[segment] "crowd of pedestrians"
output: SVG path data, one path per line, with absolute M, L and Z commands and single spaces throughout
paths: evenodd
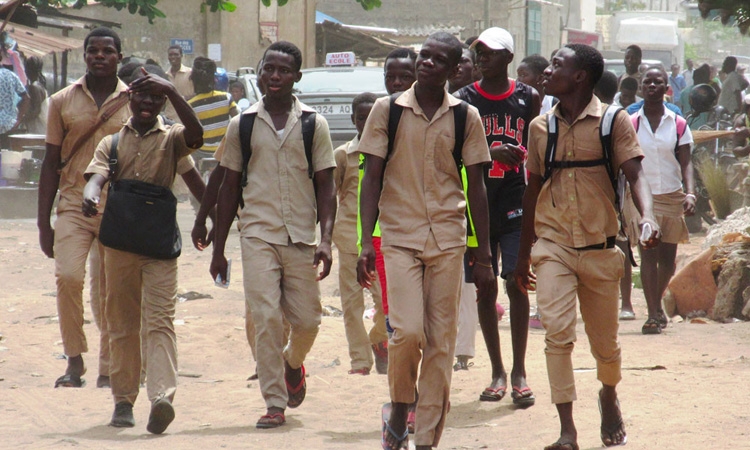
M 266 411 L 256 422 L 256 428 L 277 428 L 287 422 L 287 409 L 301 406 L 307 391 L 305 360 L 319 332 L 322 311 L 319 282 L 330 274 L 335 246 L 338 252 L 339 282 L 352 375 L 386 374 L 391 396 L 383 407 L 381 447 L 388 450 L 407 448 L 411 433 L 417 450 L 438 447 L 449 411 L 452 372 L 469 369 L 479 322 L 491 365 L 488 384 L 477 391 L 479 401 L 501 401 L 508 393 L 518 407 L 531 407 L 538 399 L 528 383 L 525 365 L 530 313 L 529 290 L 536 290 L 537 310 L 545 331 L 546 357 L 551 396 L 560 420 L 560 437 L 547 450 L 579 449 L 572 405 L 577 396 L 571 359 L 579 307 L 600 380 L 601 440 L 606 447 L 628 442 L 617 395 L 622 363 L 617 321 L 635 319 L 628 289 L 619 282 L 633 261 L 631 246 L 639 250 L 648 314 L 642 333 L 659 334 L 667 322 L 660 300 L 674 271 L 677 244 L 688 239 L 683 216 L 696 210 L 691 155 L 692 136 L 680 109 L 687 99 L 701 113 L 693 94 L 709 84 L 704 67 L 641 68 L 641 49 L 633 45 L 625 52 L 625 73 L 619 78 L 605 71 L 601 53 L 587 45 L 565 44 L 548 59 L 530 54 L 521 60 L 515 78 L 508 72 L 515 56 L 513 37 L 497 26 L 463 42 L 444 32 L 433 33 L 417 52 L 404 48 L 393 51 L 384 61 L 385 98 L 364 92 L 353 99 L 351 118 L 358 135 L 334 151 L 326 119 L 296 98 L 293 85 L 301 79 L 302 53 L 292 42 L 279 41 L 267 47 L 256 74 L 263 99 L 249 106 L 242 84 L 232 84 L 228 92 L 216 88 L 216 63 L 201 56 L 185 67 L 180 46 L 168 48 L 169 69 L 130 63 L 117 70 L 122 57 L 121 41 L 114 31 L 98 27 L 84 39 L 86 75 L 48 99 L 40 91 L 41 61 L 27 60 L 28 88 L 7 68 L 0 67 L 0 92 L 15 91 L 21 98 L 17 120 L 44 102 L 47 150 L 40 179 L 38 222 L 41 249 L 55 261 L 58 312 L 67 368 L 54 387 L 82 387 L 88 346 L 83 329 L 83 288 L 86 260 L 92 277 L 91 305 L 100 335 L 97 387 L 110 387 L 114 403 L 112 427 L 134 427 L 133 405 L 144 382 L 151 408 L 146 430 L 160 435 L 176 417 L 173 401 L 177 387 L 177 345 L 174 325 L 180 240 L 167 258 L 150 253 L 148 229 L 132 248 L 119 248 L 98 239 L 108 197 L 122 181 L 135 181 L 168 190 L 180 174 L 197 200 L 192 242 L 199 251 L 213 246 L 209 273 L 222 286 L 231 277 L 225 250 L 235 217 L 239 231 L 246 310 L 246 330 Z M 748 86 L 728 57 L 721 93 L 714 96 L 728 111 L 745 113 L 750 102 L 740 94 Z M 509 300 L 512 367 L 508 373 L 500 351 L 498 275 Z M 368 333 L 363 320 L 366 288 L 375 302 L 374 324 Z M 218 164 L 206 178 L 201 160 Z M 1 65 L 13 55 L 0 43 Z M 60 196 L 52 229 L 52 208 L 58 190 Z M 747 117 L 737 122 L 747 139 Z M 737 141 L 737 151 L 747 153 L 745 142 Z M 160 225 L 175 220 L 172 210 Z

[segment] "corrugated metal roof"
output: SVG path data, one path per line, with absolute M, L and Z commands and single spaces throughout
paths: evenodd
M 59 36 L 54 36 L 40 31 L 36 29 L 27 27 L 13 23 L 9 23 L 5 30 L 18 44 L 19 49 L 28 57 L 34 55 L 41 57 L 54 52 L 60 52 L 80 48 L 83 46 L 83 40 L 69 37 Z

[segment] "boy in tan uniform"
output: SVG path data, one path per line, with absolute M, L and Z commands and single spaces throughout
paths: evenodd
M 363 288 L 357 282 L 356 265 L 358 254 L 358 207 L 360 154 L 358 150 L 361 134 L 372 107 L 377 97 L 370 92 L 357 95 L 352 102 L 352 119 L 359 133 L 354 139 L 339 147 L 333 152 L 337 167 L 334 172 L 339 203 L 332 241 L 337 245 L 339 260 L 339 284 L 345 328 L 351 361 L 350 374 L 369 375 L 373 364 L 373 356 L 370 351 L 372 347 L 375 358 L 376 369 L 379 374 L 387 374 L 387 357 L 379 357 L 377 348 L 387 348 L 387 336 L 381 294 L 380 283 L 374 283 L 371 290 L 375 307 L 374 324 L 368 336 L 363 322 L 364 304 Z
M 131 115 L 127 105 L 127 86 L 117 78 L 117 65 L 122 58 L 120 38 L 112 29 L 101 27 L 92 31 L 84 40 L 87 74 L 73 84 L 50 97 L 46 141 L 46 152 L 40 176 L 38 207 L 39 240 L 43 252 L 50 258 L 55 258 L 55 272 L 57 283 L 57 303 L 60 327 L 65 355 L 69 358 L 65 375 L 57 379 L 55 386 L 70 387 L 82 387 L 81 377 L 86 371 L 82 355 L 88 348 L 83 328 L 83 301 L 82 297 L 86 260 L 93 242 L 98 238 L 101 216 L 85 218 L 80 212 L 80 203 L 85 183 L 82 175 L 93 156 L 96 144 L 104 137 L 119 130 Z M 103 264 L 91 264 L 92 285 L 91 305 L 96 324 L 100 331 L 99 377 L 96 384 L 101 387 L 109 386 L 109 339 L 104 311 L 105 289 Z M 60 193 L 54 230 L 51 225 L 51 211 L 58 188 Z M 84 141 L 80 142 L 100 120 L 101 126 Z M 117 111 L 109 111 L 119 103 Z
M 135 425 L 132 409 L 138 395 L 142 364 L 140 328 L 143 314 L 146 328 L 147 392 L 152 405 L 147 430 L 155 434 L 162 434 L 174 418 L 173 402 L 177 383 L 177 359 L 176 336 L 173 323 L 177 297 L 177 259 L 159 259 L 104 246 L 105 271 L 107 276 L 106 316 L 110 333 L 111 361 L 111 384 L 115 408 L 110 425 L 116 427 L 131 427 Z M 146 75 L 132 83 L 130 107 L 133 116 L 119 133 L 115 179 L 133 179 L 169 188 L 175 180 L 177 161 L 195 151 L 202 143 L 203 130 L 195 113 L 170 82 L 155 75 Z M 93 158 L 84 175 L 88 181 L 83 193 L 82 213 L 87 217 L 97 216 L 102 187 L 110 177 L 110 157 L 113 136 L 107 136 L 99 143 Z M 184 124 L 165 125 L 160 113 L 168 97 Z
M 612 181 L 604 164 L 554 168 L 548 181 L 543 178 L 548 140 L 547 123 L 552 114 L 557 118 L 557 140 L 554 161 L 576 162 L 601 160 L 603 154 L 599 130 L 604 107 L 592 92 L 603 71 L 603 59 L 596 49 L 582 44 L 568 44 L 557 52 L 544 74 L 544 92 L 560 100 L 550 112 L 533 120 L 530 127 L 529 148 L 527 167 L 530 173 L 523 203 L 524 212 L 520 247 L 515 275 L 518 285 L 527 291 L 535 277 L 528 272 L 532 263 L 536 272 L 538 307 L 545 330 L 546 355 L 552 402 L 556 404 L 561 426 L 560 438 L 546 450 L 578 450 L 577 433 L 573 420 L 572 406 L 576 396 L 571 355 L 575 340 L 577 296 L 592 352 L 597 362 L 597 375 L 602 384 L 599 399 L 602 416 L 601 439 L 605 446 L 624 444 L 627 440 L 615 388 L 621 378 L 621 358 L 618 337 L 618 304 L 619 280 L 623 273 L 624 254 L 614 245 L 619 227 Z M 612 133 L 613 170 L 615 174 L 621 169 L 630 183 L 636 205 L 642 213 L 641 227 L 650 226 L 652 231 L 645 239 L 649 247 L 658 244 L 658 226 L 653 217 L 651 193 L 643 174 L 640 161 L 643 157 L 628 115 L 621 111 L 616 117 Z
M 331 264 L 331 238 L 336 209 L 333 171 L 335 164 L 328 126 L 324 117 L 316 114 L 311 159 L 314 181 L 308 177 L 309 166 L 305 153 L 302 136 L 302 112 L 313 112 L 292 94 L 294 83 L 301 78 L 302 52 L 293 44 L 280 40 L 267 48 L 261 74 L 266 93 L 262 100 L 231 120 L 226 134 L 225 151 L 221 159 L 225 174 L 218 198 L 214 248 L 210 271 L 212 277 L 226 279 L 227 263 L 224 252 L 228 231 L 237 210 L 240 194 L 246 202 L 239 217 L 245 294 L 255 323 L 258 378 L 268 412 L 255 423 L 257 428 L 275 428 L 285 424 L 285 409 L 298 407 L 304 401 L 306 390 L 304 360 L 318 333 L 322 311 L 318 281 L 329 275 Z M 242 116 L 256 114 L 250 140 L 252 155 L 247 166 L 247 186 L 240 188 L 243 159 L 240 141 L 240 123 Z M 284 316 L 292 328 L 287 344 L 284 348 Z M 321 241 L 316 246 L 315 219 L 320 221 Z M 316 276 L 316 268 L 322 261 L 323 269 Z
M 369 287 L 376 276 L 372 234 L 378 210 L 389 292 L 389 316 L 394 333 L 389 343 L 389 380 L 392 411 L 383 428 L 382 443 L 384 449 L 401 449 L 407 442 L 407 407 L 414 399 L 419 371 L 419 395 L 416 414 L 416 445 L 421 450 L 438 445 L 448 409 L 462 262 L 466 243 L 465 200 L 461 179 L 453 155 L 455 141 L 454 112 L 460 101 L 445 91 L 445 81 L 456 73 L 462 52 L 462 45 L 452 34 L 435 33 L 426 40 L 416 62 L 417 82 L 395 101 L 403 110 L 388 164 L 388 125 L 390 98 L 382 98 L 376 102 L 366 124 L 359 150 L 367 156 L 361 194 L 362 249 L 358 264 L 358 277 L 363 287 Z M 497 283 L 491 268 L 488 235 L 488 210 L 481 167 L 490 160 L 483 127 L 476 108 L 468 107 L 461 158 L 468 172 L 468 195 L 479 244 L 475 282 L 480 290 L 497 291 Z

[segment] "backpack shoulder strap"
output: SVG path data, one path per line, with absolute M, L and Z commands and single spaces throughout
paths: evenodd
M 463 166 L 462 159 L 462 151 L 465 139 L 465 132 L 468 110 L 468 104 L 464 101 L 460 101 L 462 102 L 454 107 L 454 111 L 455 143 L 453 153 L 454 159 L 459 172 L 459 174 Z
M 402 94 L 400 93 L 395 93 L 390 96 L 390 103 L 388 121 L 388 146 L 386 160 L 387 162 L 392 152 L 396 134 L 402 113 L 403 113 L 403 106 L 396 104 L 396 99 Z
M 109 177 L 111 181 L 116 173 L 116 168 L 118 163 L 118 159 L 117 150 L 119 142 L 119 131 L 111 135 L 112 139 L 110 147 L 109 170 Z
M 312 159 L 314 134 L 316 119 L 316 113 L 312 111 L 303 111 L 301 116 L 303 141 L 305 150 L 305 154 L 308 165 L 308 177 L 312 180 L 314 175 Z
M 545 155 L 545 169 L 543 177 L 543 182 L 545 182 L 552 176 L 553 163 L 555 159 L 556 144 L 558 135 L 557 118 L 554 113 L 549 113 L 546 115 L 547 127 L 547 145 Z
M 640 120 L 639 119 L 640 116 L 636 113 L 634 113 L 634 114 L 630 116 L 633 127 L 637 133 L 639 129 Z
M 240 116 L 239 132 L 240 142 L 243 160 L 241 186 L 243 189 L 247 184 L 247 168 L 252 154 L 252 150 L 250 142 L 255 120 L 257 113 L 247 113 Z
M 614 125 L 617 114 L 624 109 L 614 105 L 609 105 L 602 116 L 600 127 L 600 136 L 603 152 L 603 157 L 607 162 L 605 166 L 613 186 L 615 194 L 615 204 L 619 207 L 619 197 L 617 176 L 614 169 L 614 154 L 612 146 Z
M 675 114 L 676 130 L 676 136 L 675 153 L 676 156 L 680 145 L 680 139 L 684 136 L 687 126 L 687 122 L 685 118 L 679 115 Z

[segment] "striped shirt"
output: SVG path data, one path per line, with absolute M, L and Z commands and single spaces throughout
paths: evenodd
M 208 152 L 215 152 L 224 136 L 230 119 L 231 118 L 229 112 L 236 107 L 235 103 L 229 98 L 226 92 L 220 91 L 213 91 L 211 92 L 198 94 L 191 98 L 188 102 L 194 110 L 200 121 L 204 129 L 203 137 L 204 143 L 200 150 Z

